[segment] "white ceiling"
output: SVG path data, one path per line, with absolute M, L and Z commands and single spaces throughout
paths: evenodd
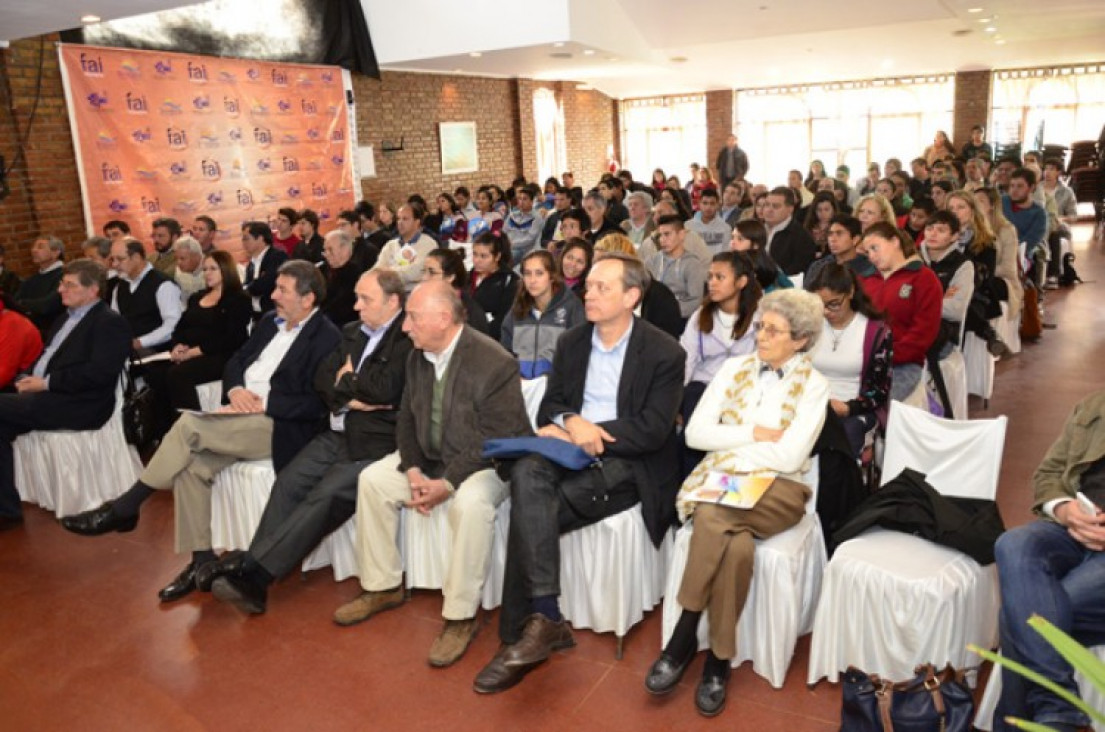
M 381 68 L 574 81 L 589 84 L 617 98 L 731 88 L 1105 60 L 1105 4 L 1099 0 L 837 0 L 589 0 L 534 0 L 520 4 L 493 0 L 403 0 L 362 0 Z M 18 38 L 74 26 L 85 11 L 114 19 L 185 4 L 175 0 L 52 0 L 0 0 L 0 37 Z

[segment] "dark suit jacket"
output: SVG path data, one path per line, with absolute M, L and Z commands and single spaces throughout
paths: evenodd
M 364 270 L 360 269 L 355 260 L 351 259 L 346 265 L 334 270 L 327 264 L 322 265 L 319 269 L 326 282 L 326 296 L 321 305 L 322 312 L 340 328 L 349 323 L 359 320 L 354 307 L 356 301 L 355 286 Z
M 367 412 L 352 410 L 345 415 L 345 430 L 349 456 L 352 461 L 379 459 L 396 450 L 396 426 L 405 380 L 407 359 L 413 347 L 408 337 L 402 330 L 403 316 L 401 311 L 374 351 L 355 372 L 346 374 L 335 384 L 335 376 L 347 359 L 356 367 L 368 342 L 359 322 L 349 323 L 343 328 L 341 346 L 325 358 L 316 372 L 315 387 L 331 413 L 337 413 L 353 399 L 369 405 L 390 405 L 392 409 Z
M 635 318 L 619 382 L 617 408 L 618 418 L 600 424 L 616 441 L 606 445 L 605 455 L 634 461 L 636 487 L 641 503 L 643 516 L 654 544 L 659 546 L 665 532 L 676 521 L 675 497 L 680 483 L 675 424 L 682 398 L 686 354 L 674 338 L 639 318 Z M 555 416 L 566 413 L 578 414 L 583 406 L 585 384 L 594 325 L 586 324 L 566 331 L 558 342 L 546 392 L 539 413 L 538 424 L 549 424 Z
M 101 428 L 115 410 L 115 395 L 124 366 L 131 350 L 131 331 L 125 320 L 101 301 L 96 303 L 63 342 L 50 361 L 45 373 L 49 381 L 49 391 L 29 394 L 23 397 L 36 400 L 44 417 L 43 428 L 84 430 Z M 44 340 L 47 346 L 68 317 L 67 313 L 55 321 Z
M 288 258 L 288 254 L 276 246 L 270 246 L 263 256 L 261 261 L 260 272 L 254 273 L 254 279 L 244 286 L 249 295 L 260 299 L 260 313 L 266 313 L 274 308 L 270 295 L 275 287 L 277 273 L 280 267 Z M 247 272 L 251 264 L 247 261 Z
M 447 369 L 444 388 L 440 460 L 430 458 L 430 421 L 435 377 L 433 365 L 426 360 L 422 350 L 414 349 L 408 357 L 406 383 L 398 420 L 398 441 L 401 472 L 417 466 L 430 478 L 444 477 L 456 490 L 473 473 L 493 467 L 492 461 L 482 457 L 483 441 L 490 438 L 533 435 L 523 400 L 517 362 L 499 343 L 465 325 Z M 499 477 L 508 478 L 505 468 Z
M 275 470 L 279 472 L 318 431 L 327 412 L 326 407 L 318 393 L 313 387 L 313 378 L 321 361 L 339 345 L 341 333 L 321 312 L 317 312 L 303 325 L 303 329 L 272 375 L 265 413 L 273 419 L 272 458 Z M 275 313 L 271 312 L 261 317 L 248 340 L 228 361 L 224 371 L 224 393 L 245 384 L 245 371 L 258 357 L 276 334 Z
M 772 238 L 769 247 L 769 253 L 771 257 L 787 275 L 804 274 L 816 257 L 817 247 L 812 237 L 801 224 L 796 212 L 787 227 L 775 234 Z

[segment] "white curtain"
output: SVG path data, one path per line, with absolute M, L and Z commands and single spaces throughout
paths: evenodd
M 1072 142 L 1098 139 L 1105 116 L 1105 64 L 1092 64 L 1060 67 L 996 71 L 992 85 L 992 140 L 1005 144 L 1022 143 L 1024 149 L 1040 149 L 1045 143 L 1070 146 Z
M 651 182 L 653 169 L 661 168 L 668 176 L 676 175 L 684 186 L 688 181 L 688 166 L 693 162 L 712 168 L 713 162 L 707 158 L 706 139 L 706 110 L 705 95 L 695 95 L 629 100 L 620 102 L 620 116 L 622 128 L 622 143 L 621 160 L 623 167 L 630 170 L 638 181 Z

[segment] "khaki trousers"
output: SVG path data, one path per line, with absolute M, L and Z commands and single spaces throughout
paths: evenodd
M 152 488 L 173 490 L 175 509 L 176 551 L 180 553 L 211 549 L 211 484 L 219 471 L 239 460 L 257 460 L 271 457 L 273 423 L 271 418 L 263 414 L 201 415 L 185 412 L 164 438 L 139 480 Z
M 481 591 L 489 569 L 496 509 L 509 494 L 509 484 L 499 479 L 494 470 L 486 469 L 473 474 L 459 486 L 451 499 L 434 508 L 434 512 L 446 511 L 452 535 L 452 546 L 442 590 L 444 598 L 442 614 L 447 621 L 474 618 L 479 606 Z M 362 588 L 367 591 L 381 591 L 399 586 L 402 580 L 403 568 L 397 542 L 399 526 L 399 510 L 411 497 L 410 486 L 405 474 L 399 471 L 399 452 L 394 452 L 362 470 L 359 478 L 356 515 L 356 546 Z
M 753 574 L 754 538 L 768 538 L 797 524 L 803 516 L 811 490 L 803 484 L 779 477 L 752 509 L 745 510 L 712 504 L 698 504 L 693 515 L 693 530 L 687 560 L 678 595 L 678 602 L 684 609 L 698 612 L 708 610 L 710 648 L 717 657 L 729 660 L 736 656 L 736 626 L 746 601 Z

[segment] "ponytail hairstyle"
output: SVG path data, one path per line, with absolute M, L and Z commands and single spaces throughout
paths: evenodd
M 727 251 L 719 253 L 712 258 L 711 263 L 723 263 L 730 267 L 736 279 L 745 278 L 746 282 L 738 294 L 737 314 L 731 336 L 733 340 L 739 339 L 747 333 L 750 328 L 759 302 L 762 296 L 762 289 L 758 281 L 752 260 L 746 252 Z M 712 332 L 715 313 L 720 309 L 719 303 L 712 301 L 706 294 L 698 316 L 698 327 L 700 332 L 705 333 Z

